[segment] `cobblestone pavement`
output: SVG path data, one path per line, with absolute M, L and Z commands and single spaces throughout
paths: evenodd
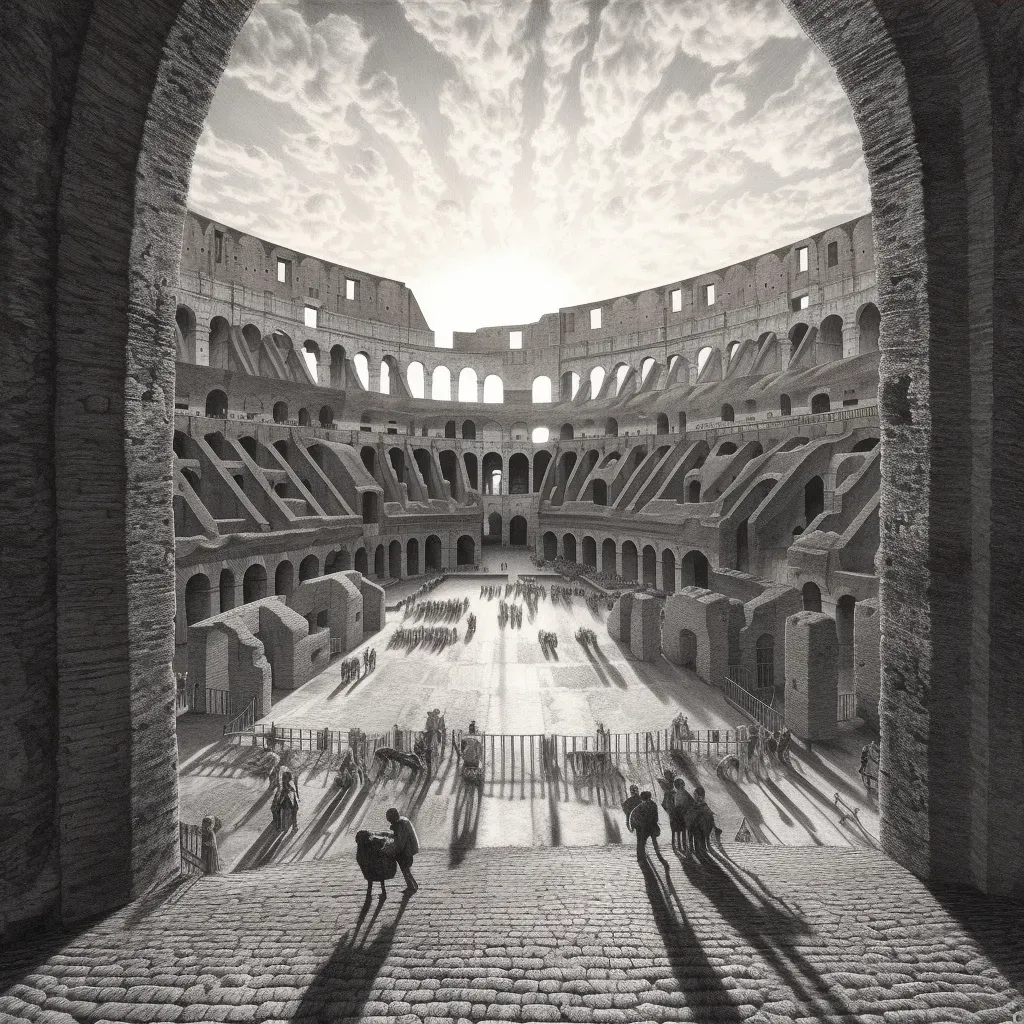
M 425 853 L 415 860 L 421 891 L 404 903 L 395 884 L 386 902 L 361 910 L 366 887 L 351 859 L 187 880 L 70 937 L 6 951 L 0 976 L 0 1018 L 56 1024 L 81 1022 L 304 1021 L 540 1021 L 851 1022 L 897 1024 L 958 1021 L 1002 1024 L 1024 1005 L 1024 915 L 1021 907 L 966 894 L 936 896 L 882 855 L 871 851 L 730 846 L 713 866 L 687 869 L 672 855 L 670 875 L 659 864 L 643 874 L 628 847 L 474 851 L 453 871 L 440 853 Z

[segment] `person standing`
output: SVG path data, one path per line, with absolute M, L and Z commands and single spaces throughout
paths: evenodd
M 643 862 L 647 857 L 646 844 L 649 837 L 660 860 L 664 860 L 658 847 L 657 838 L 660 834 L 660 827 L 658 819 L 658 807 L 653 801 L 651 792 L 645 790 L 640 793 L 641 802 L 632 810 L 629 820 L 629 826 L 636 835 L 637 841 L 637 862 Z
M 685 779 L 678 777 L 674 780 L 674 792 L 670 820 L 673 848 L 681 850 L 689 860 L 691 854 L 692 844 L 687 824 L 687 818 L 695 801 L 686 788 Z
M 632 832 L 632 826 L 630 823 L 630 816 L 635 807 L 641 803 L 640 791 L 638 786 L 634 784 L 629 787 L 630 795 L 622 802 L 621 807 L 624 813 L 626 820 L 627 828 Z
M 407 817 L 401 815 L 397 809 L 393 807 L 387 810 L 386 818 L 390 825 L 393 834 L 392 847 L 396 862 L 401 870 L 406 883 L 406 889 L 402 891 L 404 895 L 411 895 L 418 891 L 419 886 L 412 874 L 413 857 L 419 852 L 419 843 L 413 824 Z

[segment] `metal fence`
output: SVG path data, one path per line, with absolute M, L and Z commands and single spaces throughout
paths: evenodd
M 770 732 L 783 729 L 785 724 L 783 715 L 763 701 L 758 696 L 742 687 L 733 679 L 726 676 L 723 688 L 724 694 L 728 702 Z
M 254 730 L 256 720 L 259 716 L 258 710 L 259 698 L 254 694 L 249 704 L 241 712 L 230 719 L 224 726 L 224 736 L 230 736 L 236 734 L 249 734 Z
M 849 721 L 857 718 L 856 697 L 856 692 L 848 692 L 838 694 L 838 703 L 837 716 L 839 722 Z

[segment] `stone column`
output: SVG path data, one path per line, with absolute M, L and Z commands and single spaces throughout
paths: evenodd
M 838 640 L 835 620 L 822 613 L 801 611 L 787 618 L 785 632 L 786 659 L 785 712 L 786 726 L 799 738 L 811 741 L 830 738 L 837 731 L 838 701 Z

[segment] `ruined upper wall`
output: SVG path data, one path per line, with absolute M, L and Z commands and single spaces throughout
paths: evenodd
M 201 275 L 210 280 L 243 287 L 259 295 L 261 308 L 267 298 L 298 304 L 307 304 L 323 311 L 425 331 L 429 328 L 413 293 L 404 283 L 313 257 L 242 232 L 190 211 L 186 214 L 181 248 L 181 273 L 184 281 L 190 275 Z M 284 263 L 284 274 L 279 276 L 279 260 Z

